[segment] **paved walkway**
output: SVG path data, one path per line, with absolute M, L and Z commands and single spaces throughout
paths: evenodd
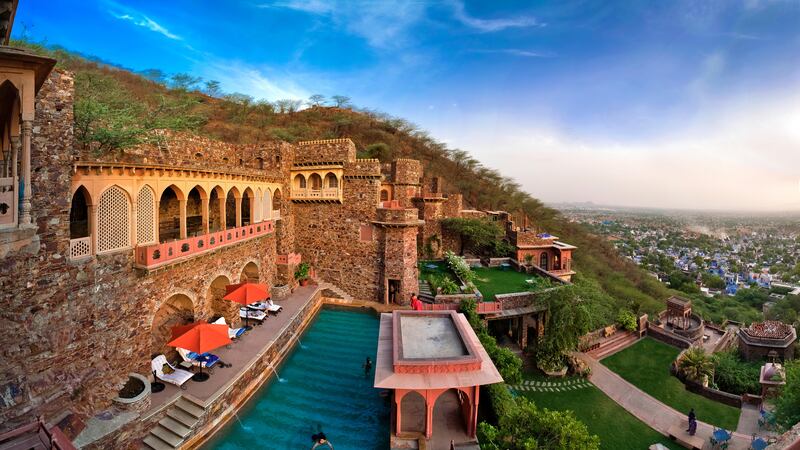
M 575 356 L 582 358 L 591 368 L 591 381 L 608 396 L 619 404 L 633 415 L 652 428 L 665 435 L 669 435 L 669 429 L 677 425 L 685 430 L 686 424 L 686 414 L 677 411 L 657 400 L 628 382 L 621 377 L 592 358 L 582 353 L 576 353 Z M 750 448 L 751 436 L 734 432 L 729 450 L 746 450 Z M 712 449 L 709 439 L 713 431 L 712 425 L 698 421 L 696 436 L 700 437 L 705 443 L 704 448 Z
M 567 379 L 546 381 L 538 381 L 526 380 L 519 384 L 509 386 L 514 390 L 520 392 L 562 392 L 587 388 L 591 386 L 591 384 L 583 378 L 571 378 Z

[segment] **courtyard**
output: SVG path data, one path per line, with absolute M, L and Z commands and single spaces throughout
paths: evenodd
M 680 412 L 687 413 L 691 408 L 695 409 L 698 420 L 729 430 L 736 430 L 739 420 L 740 410 L 736 408 L 711 400 L 686 390 L 680 380 L 670 374 L 669 367 L 681 350 L 650 338 L 645 338 L 630 347 L 602 360 L 602 364 L 629 382 L 658 400 Z

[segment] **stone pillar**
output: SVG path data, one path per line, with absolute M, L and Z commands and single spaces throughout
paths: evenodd
M 218 198 L 220 213 L 220 231 L 224 231 L 227 227 L 226 208 L 226 198 Z
M 203 234 L 209 234 L 209 201 L 208 200 L 201 202 L 201 210 L 203 226 Z
M 95 217 L 95 206 L 92 204 L 87 204 L 88 225 L 91 249 L 90 254 L 96 254 L 97 242 L 97 221 Z
M 432 435 L 432 420 L 433 410 L 435 402 L 429 402 L 429 396 L 425 395 L 426 420 L 425 425 L 425 434 L 426 438 L 430 439 Z
M 31 223 L 31 171 L 31 150 L 32 128 L 32 120 L 23 120 L 21 125 L 22 133 L 22 170 L 23 184 L 22 188 L 23 192 L 19 220 L 20 225 L 30 225 Z
M 186 225 L 187 217 L 187 202 L 184 198 L 184 200 L 179 200 L 179 225 L 180 239 L 185 239 L 187 236 L 187 223 Z
M 242 197 L 235 197 L 236 225 L 237 229 L 238 228 L 242 226 Z
M 130 241 L 131 246 L 135 247 L 138 242 L 138 198 L 131 203 L 131 222 L 129 225 L 130 229 L 131 243 Z
M 401 407 L 402 397 L 398 397 L 397 392 L 395 390 L 395 400 L 396 424 L 395 434 L 399 436 L 402 431 L 401 419 L 402 411 Z
M 12 178 L 14 185 L 13 187 L 15 196 L 13 203 L 13 219 L 15 224 L 18 224 L 19 214 L 19 209 L 18 202 L 20 185 L 19 184 L 18 161 L 19 155 L 21 151 L 22 143 L 19 136 L 11 136 L 10 138 L 12 153 Z
M 477 433 L 478 413 L 479 398 L 480 386 L 474 386 L 472 406 L 472 413 L 470 419 L 470 423 L 468 427 L 468 433 L 471 438 L 475 438 Z
M 160 238 L 160 199 L 156 198 L 154 202 L 156 220 L 155 221 L 155 243 L 161 243 Z

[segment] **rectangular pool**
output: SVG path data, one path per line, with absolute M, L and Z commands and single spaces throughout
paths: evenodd
M 203 448 L 209 450 L 262 449 L 310 449 L 313 444 L 310 436 L 322 429 L 336 450 L 388 449 L 389 421 L 390 411 L 388 400 L 380 395 L 380 390 L 373 388 L 374 368 L 366 378 L 362 366 L 368 355 L 374 363 L 376 356 L 379 321 L 374 313 L 337 309 L 322 309 L 294 349 L 278 369 L 280 380 L 271 379 L 247 403 Z

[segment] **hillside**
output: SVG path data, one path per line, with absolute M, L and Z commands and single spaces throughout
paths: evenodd
M 616 250 L 601 238 L 592 235 L 581 225 L 567 222 L 557 211 L 547 207 L 520 188 L 519 184 L 477 161 L 466 152 L 448 147 L 407 121 L 378 112 L 352 108 L 345 97 L 334 97 L 337 106 L 323 106 L 322 101 L 303 109 L 300 101 L 280 100 L 272 103 L 254 100 L 244 94 L 223 94 L 214 82 L 197 79 L 185 74 L 174 75 L 168 79 L 159 71 L 152 70 L 139 74 L 60 49 L 17 40 L 11 44 L 58 58 L 58 67 L 75 73 L 75 133 L 77 144 L 98 152 L 117 152 L 152 138 L 152 130 L 163 128 L 189 131 L 233 143 L 255 143 L 279 139 L 289 141 L 349 137 L 354 141 L 361 155 L 387 160 L 399 157 L 421 159 L 426 173 L 446 179 L 445 192 L 462 192 L 466 204 L 474 208 L 509 211 L 517 215 L 524 214 L 542 231 L 550 232 L 579 247 L 575 254 L 576 283 L 594 311 L 593 326 L 598 327 L 613 321 L 619 309 L 624 307 L 651 314 L 660 310 L 668 291 L 663 285 L 617 254 Z

